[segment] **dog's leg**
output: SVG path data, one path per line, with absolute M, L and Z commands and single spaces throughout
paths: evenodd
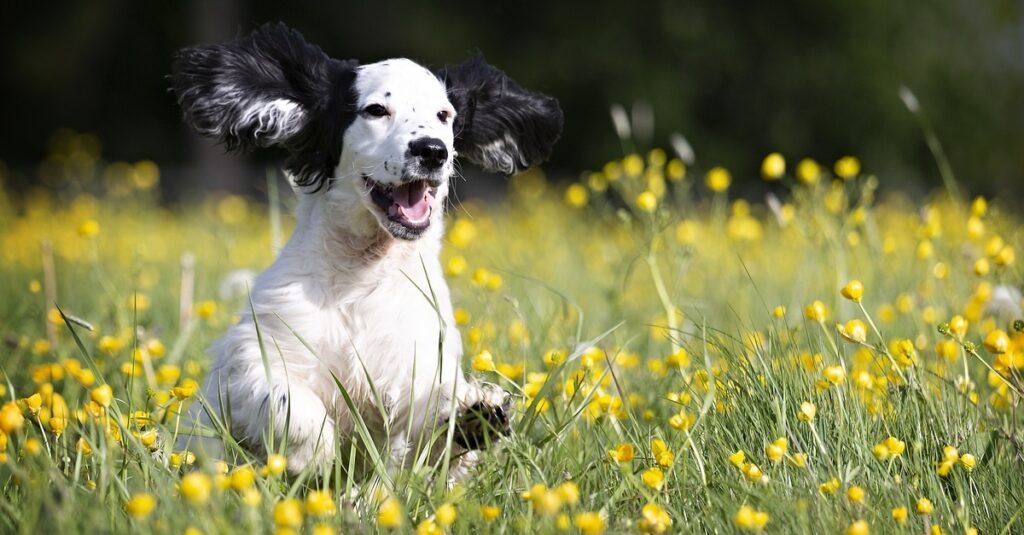
M 311 465 L 318 469 L 329 464 L 334 456 L 336 428 L 334 420 L 329 417 L 321 399 L 310 389 L 296 382 L 287 383 L 274 381 L 268 385 L 263 371 L 254 369 L 248 373 L 235 370 L 228 372 L 213 372 L 203 392 L 219 420 L 228 425 L 232 436 L 248 449 L 257 454 L 267 454 L 269 434 L 273 434 L 273 451 L 283 451 L 288 461 L 288 472 L 297 473 Z
M 265 433 L 271 420 L 271 410 L 273 410 L 274 445 L 278 450 L 283 444 L 288 463 L 288 470 L 292 473 L 298 473 L 310 466 L 317 471 L 331 464 L 335 452 L 336 432 L 334 420 L 329 416 L 321 399 L 309 389 L 301 385 L 293 383 L 289 385 L 279 384 L 274 385 L 263 399 L 258 421 Z
M 494 384 L 471 381 L 463 383 L 459 389 L 454 441 L 458 445 L 468 450 L 478 450 L 487 448 L 501 437 L 509 433 L 511 426 L 512 397 L 508 393 Z

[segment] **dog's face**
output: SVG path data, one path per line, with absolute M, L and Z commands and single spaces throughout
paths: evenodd
M 341 198 L 358 197 L 358 206 L 370 212 L 382 228 L 398 239 L 415 240 L 440 218 L 457 154 L 489 171 L 513 174 L 545 160 L 562 129 L 562 113 L 556 99 L 526 90 L 479 57 L 435 73 L 409 60 L 396 59 L 360 66 L 355 60 L 335 60 L 282 24 L 261 26 L 248 36 L 231 43 L 187 48 L 177 55 L 171 80 L 186 121 L 202 134 L 223 142 L 229 150 L 281 146 L 289 153 L 285 165 L 297 187 L 309 194 L 326 194 Z
M 393 59 L 359 67 L 355 82 L 357 115 L 344 134 L 342 156 L 337 175 L 357 178 L 356 183 L 366 207 L 393 236 L 405 239 L 415 239 L 431 225 L 431 220 L 440 217 L 450 178 L 453 172 L 455 152 L 453 126 L 457 113 L 448 98 L 446 89 L 434 73 L 408 59 Z

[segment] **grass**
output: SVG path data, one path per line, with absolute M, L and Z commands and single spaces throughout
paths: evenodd
M 1020 314 L 1019 217 L 1015 210 L 942 192 L 921 200 L 877 193 L 888 177 L 872 177 L 848 159 L 835 172 L 803 162 L 771 183 L 772 199 L 764 205 L 731 199 L 726 170 L 695 171 L 657 150 L 616 160 L 566 188 L 533 171 L 510 180 L 508 198 L 499 204 L 460 203 L 452 211 L 443 255 L 465 345 L 466 369 L 517 394 L 515 431 L 467 482 L 450 489 L 427 462 L 398 474 L 351 475 L 352 451 L 341 450 L 335 472 L 287 477 L 277 461 L 239 453 L 230 466 L 174 449 L 184 405 L 201 402 L 194 390 L 210 361 L 204 350 L 247 304 L 243 285 L 224 284 L 236 269 L 262 269 L 290 225 L 276 196 L 267 204 L 212 192 L 198 204 L 164 209 L 153 192 L 160 171 L 150 162 L 107 164 L 75 134 L 65 132 L 41 171 L 48 187 L 0 195 L 2 258 L 0 333 L 5 337 L 0 482 L 0 530 L 13 533 L 125 531 L 175 533 L 293 530 L 312 533 L 398 531 L 442 532 L 763 532 L 936 533 L 1024 531 L 1020 401 L 1024 335 L 1013 328 Z M 361 429 L 353 442 L 374 440 Z

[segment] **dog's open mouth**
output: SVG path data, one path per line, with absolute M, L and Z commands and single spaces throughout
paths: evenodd
M 440 185 L 439 181 L 420 179 L 409 180 L 397 185 L 380 184 L 367 176 L 363 176 L 364 181 L 374 204 L 378 206 L 389 221 L 395 223 L 414 236 L 420 233 L 429 227 L 433 201 Z

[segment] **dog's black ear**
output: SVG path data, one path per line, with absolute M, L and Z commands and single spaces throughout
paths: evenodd
M 456 109 L 457 115 L 453 126 L 455 134 L 455 147 L 459 154 L 488 171 L 515 174 L 547 159 L 562 130 L 563 115 L 557 99 L 542 94 L 525 90 L 501 71 L 488 63 L 480 55 L 460 65 L 443 69 L 438 75 L 446 85 L 449 99 Z
M 260 26 L 250 34 L 230 43 L 198 46 L 181 50 L 176 56 L 171 76 L 172 88 L 184 113 L 185 120 L 201 134 L 224 143 L 229 150 L 244 150 L 277 145 L 285 148 L 290 153 L 285 165 L 298 186 L 310 186 L 318 191 L 331 176 L 340 158 L 344 131 L 355 117 L 353 84 L 358 62 L 336 60 L 329 57 L 318 47 L 307 42 L 300 33 L 279 23 Z

